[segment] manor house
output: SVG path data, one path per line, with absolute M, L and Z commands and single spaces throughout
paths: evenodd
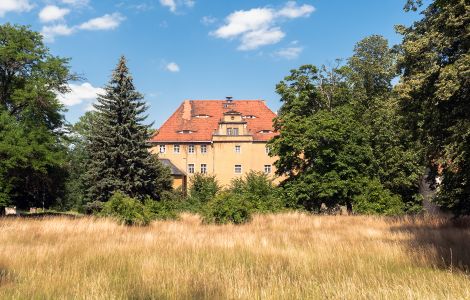
M 273 119 L 276 115 L 268 108 L 264 100 L 232 100 L 230 96 L 223 100 L 186 100 L 178 108 L 152 137 L 150 141 L 153 145 L 152 152 L 158 154 L 160 160 L 171 169 L 175 188 L 181 186 L 185 189 L 189 178 L 197 172 L 215 175 L 220 184 L 227 186 L 233 178 L 241 177 L 251 170 L 264 172 L 273 178 L 275 170 L 273 164 L 276 159 L 268 155 L 269 149 L 266 145 L 268 140 L 275 136 L 273 125 Z

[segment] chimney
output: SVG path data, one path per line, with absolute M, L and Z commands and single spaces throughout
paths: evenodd
M 231 99 L 234 97 L 230 96 L 226 96 L 226 99 L 228 103 L 230 103 L 234 100 Z
M 185 100 L 183 106 L 183 114 L 182 118 L 185 120 L 190 120 L 191 118 L 191 104 L 189 100 Z

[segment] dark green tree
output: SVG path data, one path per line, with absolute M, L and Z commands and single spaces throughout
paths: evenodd
M 398 194 L 406 204 L 407 210 L 412 211 L 420 210 L 421 204 L 418 185 L 419 179 L 423 172 L 420 163 L 419 155 L 410 133 L 403 125 L 403 118 L 399 111 L 397 95 L 392 88 L 392 81 L 398 74 L 396 63 L 397 57 L 396 50 L 389 48 L 387 39 L 377 34 L 363 39 L 356 44 L 353 55 L 348 59 L 347 68 L 348 80 L 352 88 L 353 102 L 357 115 L 356 119 L 369 128 L 370 136 L 370 144 L 373 150 L 375 168 L 381 183 L 394 194 Z
M 49 206 L 54 204 L 59 198 L 63 197 L 65 149 L 63 142 L 63 133 L 62 129 L 64 124 L 63 107 L 57 99 L 57 94 L 69 91 L 67 81 L 77 79 L 75 75 L 70 73 L 68 64 L 69 60 L 51 55 L 48 49 L 44 46 L 41 35 L 25 26 L 7 24 L 0 25 L 0 205 L 12 204 L 22 208 L 30 206 Z
M 470 45 L 470 6 L 467 0 L 435 0 L 422 12 L 423 18 L 409 27 L 397 26 L 397 31 L 403 35 L 403 41 L 400 48 L 399 64 L 402 74 L 397 90 L 400 96 L 402 110 L 406 117 L 406 125 L 422 150 L 424 162 L 432 169 L 432 175 L 443 176 L 437 198 L 438 203 L 452 211 L 457 215 L 470 214 L 470 55 L 469 51 Z M 406 9 L 415 9 L 421 5 L 421 1 L 409 0 Z
M 151 125 L 145 125 L 141 123 L 148 117 L 144 114 L 147 109 L 141 94 L 136 91 L 124 57 L 121 57 L 112 75 L 110 82 L 105 88 L 105 94 L 98 97 L 98 103 L 94 106 L 96 110 L 96 119 L 92 122 L 90 135 L 87 150 L 90 158 L 87 164 L 86 184 L 88 201 L 107 201 L 115 191 L 120 191 L 131 197 L 143 200 L 148 197 L 159 200 L 163 191 L 171 189 L 171 179 L 169 170 L 160 163 L 156 157 L 149 152 L 149 129 Z
M 318 211 L 322 203 L 332 206 L 337 204 L 346 205 L 351 211 L 355 195 L 359 195 L 363 187 L 373 175 L 374 170 L 372 149 L 369 144 L 369 135 L 366 127 L 356 120 L 353 106 L 349 104 L 344 104 L 347 93 L 330 93 L 339 97 L 326 98 L 321 91 L 319 84 L 342 87 L 346 83 L 339 81 L 323 80 L 332 77 L 320 75 L 316 67 L 309 65 L 305 65 L 296 70 L 292 70 L 290 75 L 278 84 L 276 90 L 281 96 L 283 104 L 275 121 L 275 129 L 280 133 L 269 143 L 272 149 L 271 154 L 280 157 L 275 163 L 279 175 L 283 175 L 287 177 L 281 184 L 289 205 L 294 207 L 300 206 L 313 211 Z

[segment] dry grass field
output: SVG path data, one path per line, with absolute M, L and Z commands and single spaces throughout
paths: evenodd
M 405 219 L 391 219 L 375 217 L 314 216 L 297 213 L 286 213 L 278 215 L 257 216 L 250 224 L 240 226 L 226 225 L 222 226 L 202 225 L 196 215 L 182 215 L 181 220 L 154 222 L 151 226 L 142 228 L 120 226 L 110 220 L 88 218 L 74 219 L 61 218 L 35 219 L 0 219 L 0 298 L 5 299 L 420 299 L 470 299 L 470 228 L 450 226 L 445 220 L 435 218 Z

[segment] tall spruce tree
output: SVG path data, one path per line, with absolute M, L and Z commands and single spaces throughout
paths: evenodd
M 171 189 L 171 179 L 169 170 L 160 163 L 149 151 L 149 129 L 151 125 L 145 125 L 141 123 L 148 117 L 144 114 L 147 108 L 142 95 L 135 90 L 132 77 L 129 72 L 125 57 L 121 57 L 117 66 L 113 72 L 111 80 L 105 88 L 105 94 L 98 97 L 98 103 L 94 106 L 96 110 L 96 117 L 92 123 L 88 146 L 89 159 L 87 166 L 88 170 L 86 175 L 87 195 L 87 201 L 107 201 L 114 191 L 120 191 L 128 195 L 142 200 L 148 197 L 158 200 L 161 195 L 162 191 Z

